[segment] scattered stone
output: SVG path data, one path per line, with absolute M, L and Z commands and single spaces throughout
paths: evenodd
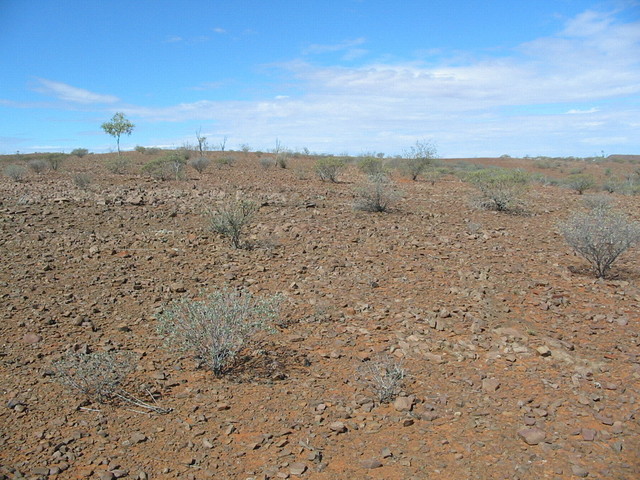
M 393 456 L 392 452 L 391 451 L 388 447 L 386 447 L 381 450 L 381 454 L 382 458 L 388 458 Z
M 595 415 L 595 418 L 605 425 L 613 425 L 614 422 L 612 418 L 607 416 L 599 413 Z
M 596 435 L 596 431 L 594 429 L 584 428 L 581 431 L 582 436 L 585 441 L 594 441 Z
M 536 348 L 536 350 L 541 356 L 546 357 L 550 356 L 551 354 L 551 350 L 546 346 L 540 346 Z
M 23 342 L 29 344 L 34 344 L 38 343 L 42 340 L 42 336 L 39 335 L 35 333 L 26 333 L 23 337 Z
M 537 445 L 541 442 L 546 438 L 546 433 L 542 430 L 538 428 L 526 428 L 518 431 L 518 435 L 523 441 L 529 445 Z
M 396 411 L 403 412 L 408 412 L 412 410 L 414 401 L 415 398 L 402 396 L 395 399 L 393 403 L 393 407 L 394 407 Z
M 337 421 L 330 424 L 329 427 L 330 430 L 337 433 L 343 433 L 347 431 L 347 428 L 344 423 L 340 421 Z
M 299 462 L 295 462 L 290 465 L 289 470 L 291 475 L 301 476 L 307 469 L 307 466 L 303 463 Z
M 571 465 L 571 469 L 574 476 L 580 477 L 583 478 L 588 476 L 588 471 L 582 467 L 574 464 L 575 465 Z
M 494 378 L 487 378 L 482 381 L 482 387 L 483 391 L 489 393 L 497 391 L 501 384 L 500 381 Z
M 383 465 L 379 460 L 375 458 L 370 458 L 372 459 L 367 459 L 360 462 L 361 466 L 366 469 L 374 469 L 382 467 Z
M 147 439 L 146 435 L 140 432 L 135 432 L 130 438 L 130 442 L 132 445 L 142 443 L 146 441 Z

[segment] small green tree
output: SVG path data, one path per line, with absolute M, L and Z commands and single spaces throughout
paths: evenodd
M 120 157 L 120 138 L 122 134 L 130 135 L 135 127 L 135 125 L 126 118 L 124 113 L 118 111 L 111 119 L 111 120 L 102 124 L 101 127 L 106 133 L 116 138 L 118 154 Z

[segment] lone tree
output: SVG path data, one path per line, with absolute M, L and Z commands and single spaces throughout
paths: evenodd
M 106 122 L 101 125 L 102 129 L 108 134 L 116 138 L 118 154 L 120 157 L 120 138 L 122 134 L 130 135 L 135 127 L 133 123 L 128 120 L 122 112 L 116 112 L 110 121 Z

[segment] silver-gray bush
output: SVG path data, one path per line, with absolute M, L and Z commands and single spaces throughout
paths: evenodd
M 182 299 L 173 303 L 159 317 L 159 331 L 184 350 L 192 351 L 217 375 L 223 374 L 246 343 L 260 330 L 266 330 L 277 317 L 281 300 L 279 295 L 264 298 L 256 297 L 246 291 L 235 291 L 224 289 L 210 294 L 201 300 Z
M 575 213 L 565 222 L 560 225 L 560 229 L 566 241 L 575 251 L 589 262 L 595 275 L 600 278 L 605 276 L 618 257 L 640 240 L 640 223 L 630 221 L 623 213 L 601 205 L 585 213 Z

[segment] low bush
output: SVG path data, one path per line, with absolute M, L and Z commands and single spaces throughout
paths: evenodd
M 72 155 L 74 155 L 80 158 L 81 158 L 89 154 L 89 150 L 85 148 L 76 148 L 69 153 Z
M 198 157 L 189 161 L 189 165 L 193 168 L 200 174 L 202 174 L 210 164 L 211 160 L 205 157 Z
M 594 187 L 596 183 L 594 178 L 590 175 L 584 174 L 576 174 L 568 176 L 565 183 L 567 187 L 576 191 L 580 196 L 586 191 Z
M 91 399 L 103 403 L 114 398 L 120 389 L 120 385 L 124 379 L 134 368 L 131 355 L 124 353 L 101 352 L 83 354 L 77 353 L 69 353 L 53 364 L 53 371 L 59 382 Z
M 242 241 L 243 231 L 251 222 L 257 210 L 257 206 L 254 202 L 243 200 L 224 204 L 218 210 L 208 213 L 210 222 L 210 226 L 213 231 L 230 239 L 234 248 L 242 248 L 247 245 Z
M 529 181 L 529 177 L 524 171 L 499 168 L 490 168 L 473 171 L 466 174 L 466 180 L 476 187 L 480 192 L 480 197 L 478 201 L 479 206 L 484 209 L 500 211 L 519 211 L 522 206 L 522 196 L 526 192 Z
M 82 190 L 87 190 L 92 180 L 90 175 L 86 173 L 76 173 L 73 177 L 73 181 L 76 186 Z
M 114 158 L 110 160 L 106 163 L 106 167 L 108 170 L 110 172 L 117 175 L 121 175 L 125 174 L 128 170 L 130 166 L 130 161 L 126 157 L 121 155 Z
M 228 155 L 227 156 L 219 157 L 215 159 L 215 162 L 218 168 L 226 167 L 230 167 L 234 165 L 235 161 L 235 157 Z
M 338 175 L 345 165 L 345 163 L 343 159 L 335 157 L 325 157 L 317 160 L 315 164 L 315 172 L 322 181 L 326 181 L 336 183 Z
M 15 182 L 19 182 L 23 181 L 27 173 L 26 167 L 19 165 L 12 164 L 8 165 L 4 168 L 4 174 L 8 177 Z
M 359 187 L 356 191 L 356 200 L 354 204 L 354 209 L 370 212 L 388 212 L 393 204 L 398 200 L 400 196 L 399 192 L 395 189 L 391 180 L 384 174 L 371 175 L 365 184 Z
M 50 169 L 55 171 L 59 170 L 60 167 L 66 158 L 66 155 L 62 153 L 51 153 L 46 156 L 47 163 L 48 162 L 49 163 L 49 167 Z
M 566 241 L 573 250 L 589 262 L 595 275 L 600 278 L 605 276 L 619 256 L 640 240 L 640 223 L 629 221 L 625 215 L 612 209 L 608 206 L 597 205 L 586 213 L 575 213 L 565 222 L 560 225 L 560 229 Z
M 380 174 L 384 173 L 383 163 L 382 159 L 371 156 L 366 156 L 358 161 L 358 167 L 361 171 L 367 175 L 373 175 Z
M 399 361 L 386 356 L 368 362 L 359 370 L 364 377 L 365 382 L 375 395 L 380 403 L 388 403 L 394 400 L 401 391 L 403 387 L 406 376 L 406 372 Z
M 28 162 L 27 165 L 34 173 L 39 174 L 45 172 L 49 167 L 49 166 L 48 162 L 42 159 L 33 159 Z
M 173 303 L 159 317 L 159 331 L 184 350 L 193 351 L 217 376 L 225 373 L 241 350 L 259 330 L 268 330 L 270 326 L 277 318 L 281 298 L 277 296 L 259 298 L 246 291 L 221 290 L 213 293 L 200 300 L 184 299 Z
M 178 180 L 182 178 L 187 160 L 187 158 L 184 151 L 181 150 L 176 152 L 171 152 L 164 155 L 149 162 L 143 166 L 143 171 L 158 180 L 164 181 L 172 179 Z

